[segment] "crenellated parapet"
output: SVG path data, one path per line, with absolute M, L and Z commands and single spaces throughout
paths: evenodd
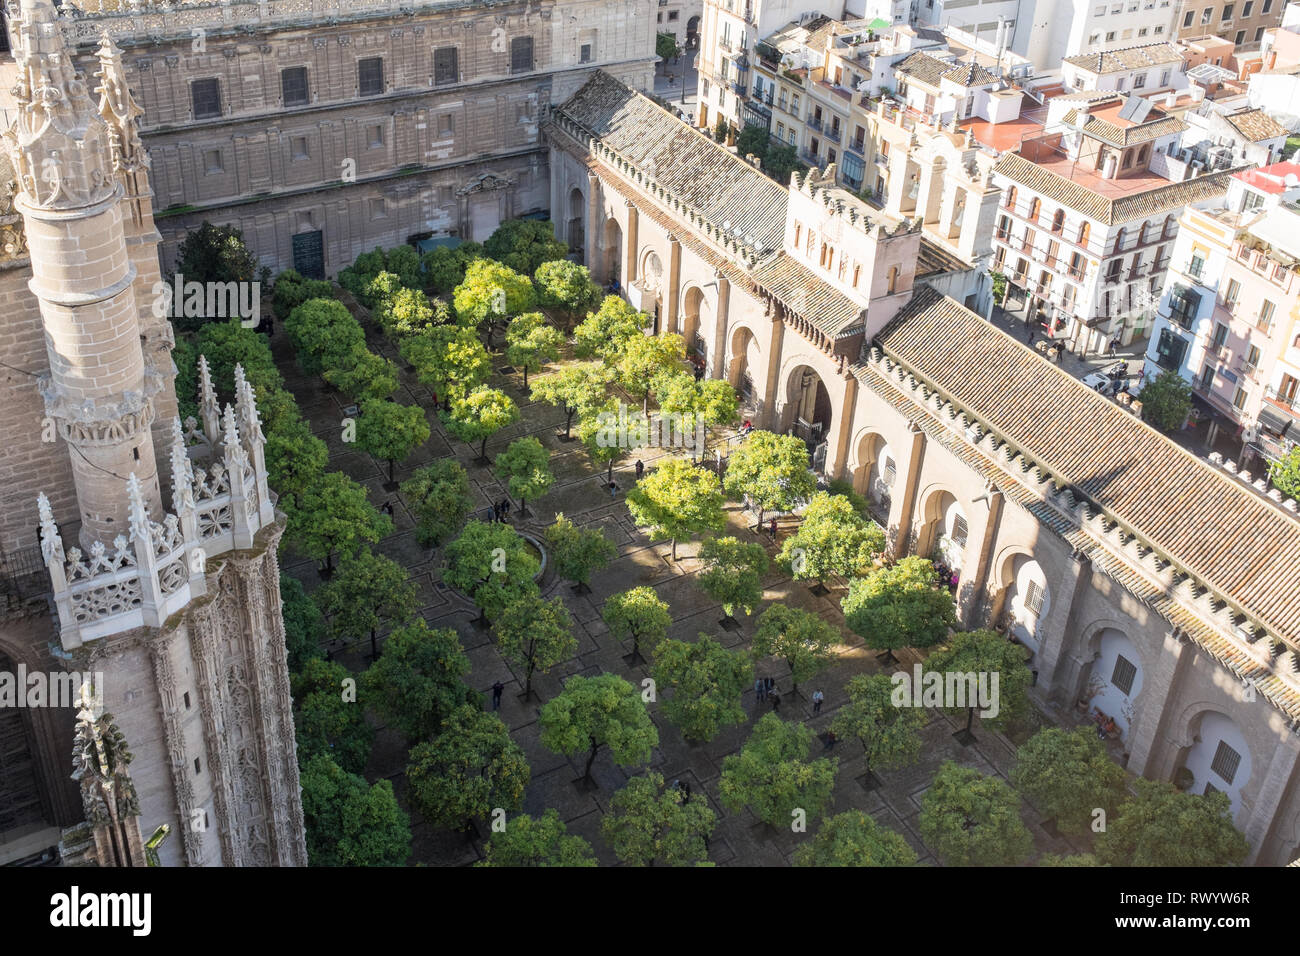
M 129 530 L 109 543 L 94 541 L 86 553 L 79 548 L 65 549 L 47 497 L 38 498 L 42 552 L 51 580 L 64 650 L 138 627 L 157 627 L 206 591 L 206 570 L 210 559 L 253 547 L 258 532 L 275 521 L 274 503 L 267 482 L 263 436 L 253 390 L 237 366 L 237 394 L 206 435 L 195 421 L 174 419 L 170 452 L 172 488 L 171 510 L 153 519 L 138 477 L 132 472 L 127 483 Z M 209 375 L 202 375 L 200 405 L 206 409 L 217 407 Z

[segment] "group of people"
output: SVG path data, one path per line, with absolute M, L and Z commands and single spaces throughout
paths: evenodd
M 508 516 L 510 505 L 509 498 L 505 498 L 493 505 L 493 522 L 506 523 Z
M 944 561 L 934 561 L 933 566 L 939 583 L 951 591 L 955 593 L 958 584 L 959 576 L 959 572 L 951 568 Z

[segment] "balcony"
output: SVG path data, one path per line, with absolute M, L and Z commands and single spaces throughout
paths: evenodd
M 831 129 L 827 130 L 825 134 L 827 139 L 830 141 L 838 144 L 841 140 L 841 136 L 842 132 L 840 128 L 832 127 Z
M 1276 386 L 1266 386 L 1265 391 L 1265 397 L 1271 402 L 1280 406 L 1300 418 L 1300 393 L 1293 391 L 1286 393 L 1280 392 Z
M 858 139 L 845 146 L 846 150 L 861 156 L 865 155 L 864 149 L 865 145 L 865 141 L 862 139 Z
M 798 156 L 800 160 L 815 167 L 819 167 L 821 161 L 817 154 L 806 150 L 800 150 Z
M 1193 260 L 1179 270 L 1188 277 L 1198 282 L 1201 280 L 1204 266 L 1203 262 L 1197 260 Z
M 810 116 L 807 120 L 807 126 L 811 129 L 820 132 L 823 130 L 823 121 L 821 117 L 815 116 Z
M 889 158 L 887 154 L 881 153 L 877 153 L 872 157 L 872 162 L 876 165 L 881 167 L 887 169 L 889 164 Z

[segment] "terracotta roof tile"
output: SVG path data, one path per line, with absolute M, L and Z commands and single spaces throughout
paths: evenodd
M 1261 109 L 1248 109 L 1224 116 L 1225 120 L 1251 142 L 1259 142 L 1289 135 L 1289 131 L 1271 118 Z
M 1063 62 L 1092 73 L 1105 74 L 1150 67 L 1183 61 L 1184 53 L 1173 44 L 1161 42 L 1068 57 Z

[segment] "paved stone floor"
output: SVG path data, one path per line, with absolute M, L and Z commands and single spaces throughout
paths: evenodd
M 542 583 L 544 597 L 561 596 L 571 612 L 579 640 L 576 656 L 533 680 L 542 702 L 556 695 L 567 676 L 614 672 L 637 684 L 649 671 L 645 665 L 629 668 L 624 659 L 631 646 L 611 642 L 598 610 L 608 595 L 639 584 L 653 587 L 673 610 L 671 637 L 689 639 L 706 632 L 730 647 L 749 644 L 757 617 L 744 619 L 738 632 L 720 628 L 721 610 L 694 585 L 698 542 L 679 542 L 677 562 L 669 561 L 670 543 L 652 543 L 633 523 L 622 499 L 632 480 L 635 455 L 615 467 L 620 492 L 613 500 L 578 442 L 561 442 L 563 417 L 554 407 L 529 402 L 518 373 L 495 375 L 492 385 L 503 387 L 521 405 L 523 420 L 487 442 L 490 459 L 516 437 L 532 434 L 551 450 L 556 483 L 542 500 L 528 503 L 532 516 L 521 522 L 516 507 L 510 516 L 517 527 L 539 533 L 561 511 L 580 525 L 599 526 L 620 550 L 616 561 L 593 576 L 590 594 L 578 596 L 549 570 Z M 365 485 L 375 506 L 393 500 L 396 531 L 376 549 L 407 566 L 417 583 L 428 623 L 457 630 L 474 668 L 468 680 L 487 695 L 497 679 L 507 684 L 500 715 L 526 754 L 533 773 L 523 809 L 532 815 L 554 806 L 573 832 L 589 839 L 603 864 L 618 862 L 599 835 L 600 820 L 617 788 L 645 767 L 616 767 L 604 748 L 593 766 L 598 790 L 581 793 L 573 784 L 585 760 L 553 754 L 539 744 L 538 700 L 521 701 L 522 677 L 497 654 L 490 631 L 473 625 L 477 612 L 469 600 L 439 582 L 440 549 L 422 549 L 415 540 L 412 517 L 397 493 L 384 493 L 385 465 L 341 441 L 342 397 L 298 371 L 282 332 L 273 338 L 277 361 L 302 410 L 331 451 L 330 464 Z M 904 835 L 925 862 L 935 861 L 918 836 L 919 803 L 939 765 L 949 757 L 986 773 L 1006 776 L 1013 764 L 1014 744 L 1000 734 L 974 726 L 978 742 L 963 748 L 952 736 L 961 724 L 936 713 L 927 724 L 921 762 L 903 770 L 882 773 L 883 789 L 870 793 L 859 784 L 864 769 L 859 743 L 841 740 L 826 754 L 840 759 L 831 813 L 858 807 Z M 708 798 L 720 818 L 709 852 L 717 864 L 785 865 L 804 835 L 762 828 L 748 812 L 727 815 L 718 801 L 718 783 L 723 757 L 738 750 L 767 703 L 757 703 L 751 690 L 744 701 L 751 720 L 702 745 L 691 745 L 650 705 L 661 739 L 648 766 L 671 780 L 679 777 Z M 838 665 L 801 687 L 799 699 L 791 698 L 788 668 L 776 660 L 759 661 L 759 672 L 776 678 L 783 719 L 805 721 L 821 736 L 845 700 L 844 686 L 854 674 L 881 670 L 875 656 L 844 625 L 838 603 L 845 590 L 838 581 L 827 596 L 815 597 L 807 586 L 774 569 L 766 578 L 764 600 L 804 607 L 835 623 L 844 635 Z M 404 371 L 397 400 L 426 407 L 433 430 L 431 440 L 396 470 L 399 481 L 430 459 L 454 455 L 468 470 L 474 506 L 482 516 L 506 492 L 488 466 L 474 460 L 478 451 L 450 438 L 430 408 L 430 391 Z M 413 813 L 414 863 L 466 865 L 481 857 L 478 835 L 434 829 Z M 369 779 L 390 778 L 405 807 L 405 751 L 403 740 L 381 727 L 367 772 Z M 1068 844 L 1043 832 L 1038 814 L 1026 804 L 1022 812 L 1042 852 L 1074 852 Z M 284 567 L 313 590 L 319 583 L 314 564 L 290 553 L 284 556 Z M 334 653 L 354 671 L 365 668 L 368 645 Z M 730 503 L 732 533 L 747 535 L 755 520 Z M 810 694 L 819 687 L 826 695 L 821 715 L 813 717 Z M 397 359 L 391 344 L 372 336 L 370 348 Z M 918 656 L 904 650 L 900 665 L 908 671 Z M 642 458 L 651 469 L 659 452 L 649 448 Z

